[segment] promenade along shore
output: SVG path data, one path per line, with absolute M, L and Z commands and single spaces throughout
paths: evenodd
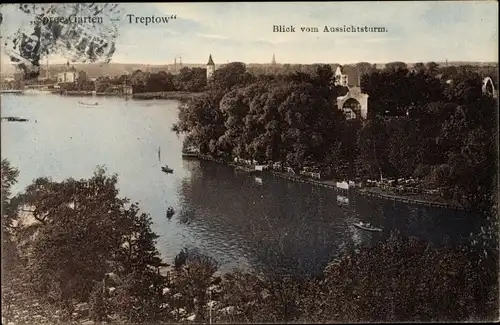
M 320 180 L 309 177 L 288 172 L 278 171 L 267 166 L 259 170 L 258 165 L 251 165 L 239 164 L 219 158 L 215 158 L 210 156 L 197 153 L 185 153 L 182 155 L 186 158 L 205 160 L 225 165 L 247 173 L 258 174 L 268 174 L 291 181 L 335 190 L 341 193 L 351 193 L 369 197 L 374 197 L 398 202 L 450 209 L 461 210 L 466 210 L 465 206 L 447 201 L 439 195 L 400 193 L 395 193 L 392 191 L 384 189 L 378 186 L 367 186 L 360 182 L 350 185 L 355 182 L 347 182 L 340 180 Z

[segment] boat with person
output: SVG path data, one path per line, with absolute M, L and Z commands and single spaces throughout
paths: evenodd
M 337 205 L 340 206 L 345 206 L 349 205 L 349 198 L 344 196 L 338 195 L 337 196 Z
M 172 208 L 174 207 L 169 206 L 171 207 L 168 207 L 166 212 L 166 216 L 168 219 L 172 218 L 172 217 L 175 213 L 174 209 Z
M 361 221 L 359 222 L 354 224 L 354 226 L 360 229 L 375 232 L 382 232 L 382 230 L 383 229 L 372 226 L 370 223 L 364 223 Z
M 173 169 L 169 168 L 166 164 L 165 166 L 162 166 L 161 169 L 163 172 L 168 173 L 173 173 Z
M 161 167 L 161 170 L 166 173 L 173 173 L 173 169 L 169 168 L 168 165 L 165 165 Z M 159 163 L 161 166 L 161 147 L 158 147 L 158 157 Z

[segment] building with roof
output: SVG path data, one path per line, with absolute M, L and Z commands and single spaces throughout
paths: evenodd
M 78 78 L 78 74 L 74 66 L 70 67 L 69 66 L 69 61 L 67 61 L 67 65 L 64 71 L 58 73 L 57 78 L 57 82 L 60 83 L 75 83 Z

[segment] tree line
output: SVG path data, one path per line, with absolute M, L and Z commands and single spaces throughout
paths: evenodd
M 114 324 L 147 323 L 164 324 L 187 321 L 222 323 L 261 322 L 446 321 L 494 320 L 498 304 L 497 294 L 498 253 L 489 249 L 483 256 L 484 240 L 477 250 L 468 247 L 436 246 L 411 238 L 404 239 L 395 232 L 386 240 L 371 247 L 348 252 L 329 263 L 321 276 L 300 278 L 281 274 L 267 274 L 231 271 L 220 277 L 216 275 L 218 263 L 211 258 L 185 249 L 175 257 L 171 276 L 160 273 L 159 268 L 165 265 L 155 247 L 157 236 L 151 229 L 151 218 L 127 199 L 118 196 L 117 178 L 99 167 L 89 179 L 68 179 L 58 182 L 43 177 L 35 180 L 21 193 L 13 195 L 10 187 L 16 183 L 19 171 L 6 160 L 2 159 L 2 315 L 4 322 L 67 324 L 89 320 Z
M 478 73 L 462 70 L 446 78 L 436 73 L 438 68 L 433 65 L 410 70 L 403 65 L 390 65 L 384 70 L 367 72 L 361 79 L 361 90 L 369 95 L 369 115 L 367 119 L 347 119 L 337 105 L 336 98 L 345 94 L 349 90 L 334 85 L 332 68 L 328 65 L 318 65 L 313 73 L 297 72 L 286 74 L 256 76 L 248 72 L 244 64 L 235 62 L 218 69 L 203 94 L 180 106 L 179 121 L 173 128 L 176 132 L 186 134 L 185 141 L 186 147 L 198 147 L 202 153 L 231 160 L 235 156 L 264 163 L 280 162 L 296 170 L 308 167 L 318 169 L 324 178 L 345 179 L 418 178 L 426 188 L 437 189 L 445 196 L 469 207 L 482 207 L 491 206 L 496 188 L 495 140 L 498 135 L 497 125 L 498 113 L 496 98 L 482 94 L 482 76 Z

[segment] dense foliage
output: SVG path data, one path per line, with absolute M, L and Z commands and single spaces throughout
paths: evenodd
M 88 302 L 90 298 L 94 297 L 99 284 L 106 281 L 110 273 L 128 282 L 117 292 L 125 291 L 128 300 L 115 305 L 121 307 L 117 312 L 126 314 L 131 321 L 146 320 L 154 316 L 161 303 L 161 287 L 165 280 L 156 272 L 161 263 L 154 241 L 157 236 L 151 230 L 151 222 L 148 216 L 140 212 L 135 204 L 129 204 L 128 200 L 119 198 L 116 186 L 117 176 L 106 176 L 104 169 L 98 169 L 92 178 L 79 180 L 69 179 L 62 182 L 55 182 L 46 178 L 39 178 L 26 188 L 25 192 L 11 199 L 9 203 L 29 213 L 15 215 L 17 226 L 14 233 L 22 259 L 19 266 L 23 269 L 30 284 L 31 291 L 70 315 L 74 308 L 74 302 Z M 129 314 L 130 309 L 135 311 Z
M 81 317 L 81 304 L 87 304 L 87 318 L 116 323 L 168 323 L 192 320 L 199 322 L 319 322 L 492 320 L 498 308 L 498 245 L 496 144 L 498 113 L 496 100 L 481 93 L 481 75 L 459 70 L 455 71 L 432 64 L 417 65 L 410 72 L 404 63 L 395 62 L 379 72 L 369 64 L 359 64 L 365 74 L 361 86 L 370 96 L 370 112 L 368 120 L 347 120 L 336 106 L 336 98 L 346 93 L 346 89 L 334 86 L 332 66 L 318 64 L 310 71 L 293 70 L 288 73 L 250 74 L 243 63 L 234 62 L 218 69 L 207 85 L 204 69 L 183 69 L 180 74 L 135 72 L 131 79 L 136 91 L 206 91 L 180 107 L 179 120 L 173 129 L 186 134 L 186 146 L 197 146 L 204 154 L 231 159 L 235 156 L 265 162 L 279 162 L 298 170 L 304 167 L 315 167 L 324 175 L 338 179 L 391 177 L 396 178 L 417 177 L 429 188 L 438 188 L 449 197 L 487 213 L 487 225 L 471 237 L 468 247 L 436 246 L 394 234 L 387 240 L 372 247 L 346 253 L 330 263 L 320 278 L 302 278 L 234 271 L 217 278 L 217 263 L 208 257 L 184 249 L 173 261 L 174 267 L 167 276 L 159 270 L 164 266 L 155 247 L 156 234 L 151 230 L 152 219 L 127 199 L 119 197 L 116 175 L 109 176 L 100 167 L 90 179 L 56 181 L 46 178 L 36 179 L 21 193 L 12 197 L 11 191 L 19 172 L 2 158 L 2 269 L 8 271 L 2 282 L 2 313 L 6 323 L 23 315 L 28 323 L 41 323 L 40 318 L 67 323 Z M 16 313 L 16 308 L 30 311 Z
M 213 259 L 191 250 L 184 250 L 175 258 L 175 266 L 167 275 L 159 272 L 159 267 L 163 265 L 154 246 L 155 235 L 151 230 L 151 220 L 134 205 L 118 197 L 115 176 L 109 176 L 100 168 L 88 179 L 55 182 L 45 178 L 36 179 L 21 195 L 10 197 L 10 186 L 16 182 L 17 171 L 4 159 L 1 168 L 9 173 L 2 181 L 2 200 L 15 211 L 30 210 L 29 214 L 2 215 L 2 219 L 13 218 L 16 226 L 9 232 L 21 259 L 9 260 L 8 276 L 2 280 L 2 314 L 6 323 L 15 320 L 31 323 L 80 323 L 86 319 L 116 323 L 169 323 L 190 320 L 221 323 L 266 322 L 426 321 L 491 319 L 497 307 L 498 254 L 482 254 L 488 237 L 483 238 L 477 248 L 448 246 L 438 247 L 413 239 L 405 239 L 395 234 L 376 246 L 345 253 L 328 265 L 322 276 L 311 278 L 233 271 L 217 277 L 218 265 Z
M 231 63 L 217 70 L 209 89 L 197 98 L 181 106 L 178 121 L 173 130 L 186 133 L 186 147 L 197 146 L 202 153 L 230 159 L 237 157 L 256 160 L 260 163 L 281 162 L 295 169 L 306 167 L 318 168 L 324 178 L 402 178 L 415 177 L 423 180 L 423 186 L 430 189 L 439 189 L 443 196 L 470 207 L 483 208 L 491 206 L 492 193 L 496 193 L 496 169 L 495 160 L 498 112 L 496 99 L 483 94 L 481 89 L 483 76 L 474 72 L 458 70 L 443 77 L 436 64 L 416 65 L 410 72 L 403 63 L 394 62 L 381 71 L 365 66 L 360 88 L 369 95 L 369 115 L 367 120 L 347 120 L 337 106 L 336 99 L 348 90 L 333 86 L 333 73 L 330 65 L 317 65 L 312 73 L 298 72 L 287 74 L 250 76 L 241 63 Z

